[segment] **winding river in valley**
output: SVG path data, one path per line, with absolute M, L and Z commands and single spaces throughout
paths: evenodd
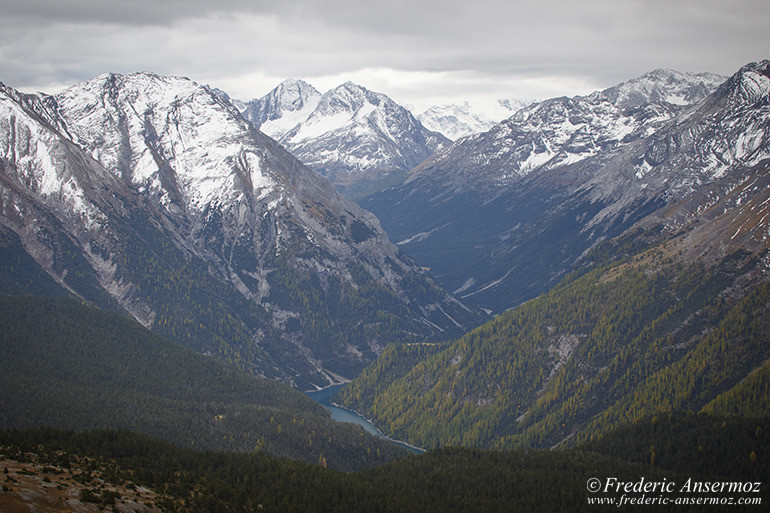
M 354 411 L 340 407 L 332 403 L 332 396 L 347 384 L 339 384 L 329 386 L 319 390 L 305 392 L 306 395 L 330 411 L 332 419 L 341 422 L 345 422 L 359 424 L 368 432 L 402 447 L 414 453 L 420 453 L 424 452 L 423 450 L 404 442 L 392 439 L 386 436 L 375 426 L 366 419 Z

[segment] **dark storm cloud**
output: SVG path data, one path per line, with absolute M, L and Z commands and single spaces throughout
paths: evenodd
M 257 89 L 289 76 L 333 80 L 349 76 L 371 87 L 389 87 L 406 95 L 433 94 L 459 95 L 527 87 L 531 95 L 581 92 L 587 88 L 608 86 L 658 67 L 729 74 L 746 62 L 769 57 L 761 53 L 770 47 L 770 2 L 755 0 L 646 0 L 534 1 L 468 0 L 314 1 L 304 0 L 264 1 L 242 0 L 73 0 L 67 1 L 25 0 L 4 7 L 0 27 L 0 80 L 18 87 L 40 87 L 77 82 L 106 71 L 150 70 L 168 74 L 180 74 L 228 87 L 243 98 L 265 93 Z

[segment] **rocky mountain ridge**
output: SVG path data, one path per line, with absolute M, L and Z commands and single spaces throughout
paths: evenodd
M 4 86 L 0 98 L 1 225 L 5 250 L 21 261 L 33 260 L 64 289 L 96 304 L 126 310 L 145 325 L 190 347 L 234 362 L 252 372 L 306 387 L 353 375 L 390 340 L 462 332 L 465 322 L 475 323 L 480 318 L 436 286 L 388 240 L 375 217 L 341 197 L 332 187 L 244 119 L 230 102 L 187 79 L 140 73 L 125 75 L 105 74 L 53 96 L 22 95 Z M 15 276 L 15 288 L 30 276 Z
M 410 176 L 410 180 L 429 174 L 431 169 L 452 161 L 456 166 L 468 169 L 479 182 L 503 183 L 526 175 L 544 166 L 549 169 L 572 164 L 610 150 L 617 146 L 651 134 L 662 124 L 676 116 L 683 108 L 702 100 L 726 79 L 710 74 L 688 74 L 662 70 L 657 70 L 640 77 L 586 96 L 562 97 L 541 101 L 521 109 L 489 131 L 456 144 L 425 162 Z
M 391 237 L 432 272 L 449 289 L 497 313 L 535 296 L 557 282 L 584 252 L 599 241 L 618 234 L 668 202 L 681 198 L 695 186 L 716 178 L 716 168 L 706 172 L 708 165 L 724 162 L 722 172 L 748 164 L 742 156 L 750 152 L 764 115 L 760 107 L 753 122 L 749 111 L 721 110 L 722 121 L 710 120 L 707 105 L 718 100 L 718 77 L 657 71 L 615 87 L 586 96 L 555 98 L 530 105 L 485 133 L 466 137 L 416 167 L 404 182 L 368 197 L 360 203 L 378 216 Z M 729 141 L 744 141 L 728 152 Z M 699 101 L 691 105 L 680 104 L 686 98 Z M 737 156 L 726 160 L 731 151 Z M 709 90 L 714 96 L 702 97 Z M 688 151 L 679 151 L 685 143 Z

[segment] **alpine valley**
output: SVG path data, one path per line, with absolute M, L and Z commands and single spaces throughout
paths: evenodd
M 730 144 L 732 133 L 713 139 L 711 112 L 687 108 L 713 92 L 725 78 L 707 74 L 695 75 L 659 70 L 615 87 L 583 97 L 549 99 L 526 107 L 489 131 L 464 138 L 414 168 L 402 183 L 378 192 L 359 203 L 379 217 L 389 236 L 425 267 L 448 289 L 496 314 L 538 295 L 557 283 L 585 251 L 600 240 L 618 235 L 655 209 L 692 191 L 694 186 L 713 179 L 744 155 L 721 156 L 730 151 L 711 148 L 716 144 Z M 668 132 L 676 128 L 685 140 L 669 143 Z M 680 160 L 673 161 L 674 143 Z
M 498 314 L 495 320 L 450 343 L 392 346 L 343 393 L 343 403 L 366 413 L 390 433 L 425 447 L 457 444 L 499 448 L 546 448 L 578 444 L 646 416 L 681 411 L 767 416 L 770 335 L 770 60 L 746 65 L 730 78 L 659 71 L 585 97 L 551 99 L 524 108 L 486 133 L 462 139 L 414 169 L 404 183 L 371 196 L 362 203 L 380 216 L 389 233 L 423 265 L 430 266 L 441 282 Z
M 210 90 L 187 79 L 138 73 L 127 75 L 105 74 L 52 96 L 22 94 L 7 86 L 0 87 L 0 248 L 2 252 L 2 292 L 20 294 L 72 294 L 95 305 L 123 311 L 160 334 L 196 350 L 235 364 L 252 374 L 275 378 L 304 390 L 354 376 L 389 343 L 444 338 L 461 334 L 484 318 L 445 292 L 389 241 L 375 217 L 342 197 L 324 180 L 244 119 L 235 107 Z
M 52 96 L 0 86 L 0 455 L 4 472 L 0 510 L 153 511 L 597 511 L 585 489 L 591 478 L 682 483 L 696 475 L 717 483 L 762 482 L 761 493 L 742 497 L 766 502 L 770 445 L 770 60 L 745 65 L 731 77 L 659 70 L 588 96 L 556 98 L 511 108 L 511 116 L 486 130 L 451 142 L 386 97 L 349 82 L 322 95 L 302 80 L 289 80 L 255 103 L 231 101 L 225 93 L 187 79 L 143 73 L 102 75 Z M 359 428 L 333 423 L 327 411 L 298 392 L 350 379 L 335 400 L 364 414 L 390 435 L 432 451 L 413 456 Z M 431 116 L 469 120 L 468 111 L 436 108 Z M 361 204 L 346 200 L 323 175 Z

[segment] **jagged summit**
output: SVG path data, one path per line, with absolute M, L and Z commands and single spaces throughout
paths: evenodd
M 339 189 L 354 198 L 381 187 L 381 183 L 393 180 L 450 142 L 443 135 L 428 130 L 407 110 L 383 94 L 371 91 L 350 81 L 344 83 L 322 94 L 305 86 L 305 82 L 298 81 L 287 84 L 300 84 L 299 89 L 278 87 L 265 97 L 249 102 L 250 106 L 243 114 L 262 131 L 277 140 L 304 163 L 327 178 Z M 302 107 L 291 111 L 281 108 L 281 101 Z M 310 91 L 302 102 L 294 102 L 305 91 Z M 279 97 L 288 99 L 279 101 Z
M 285 80 L 264 97 L 247 103 L 243 110 L 243 115 L 268 135 L 278 140 L 286 133 L 307 117 L 316 108 L 321 95 L 313 86 L 301 80 L 292 78 Z
M 723 84 L 717 92 L 717 101 L 726 101 L 729 108 L 735 108 L 763 101 L 767 102 L 770 95 L 770 59 L 745 65 L 739 71 Z
M 282 100 L 281 107 L 287 110 L 297 110 L 303 106 L 308 97 L 317 95 L 318 91 L 311 85 L 300 79 L 290 78 L 285 80 L 276 88 L 279 96 Z
M 352 125 L 359 125 L 366 122 L 366 117 L 378 107 L 392 109 L 396 107 L 395 103 L 384 95 L 372 92 L 349 81 L 322 95 L 312 113 L 297 128 L 280 139 L 281 142 L 289 147 L 294 147 L 311 139 L 331 134 L 337 131 L 349 130 Z
M 722 178 L 734 170 L 755 166 L 770 155 L 770 78 L 766 75 L 768 66 L 768 61 L 746 65 L 719 86 L 711 95 L 678 116 L 675 123 L 668 124 L 649 137 L 638 152 L 643 154 L 634 161 L 634 176 L 651 188 L 663 189 L 666 199 L 679 199 L 692 192 L 699 186 Z

